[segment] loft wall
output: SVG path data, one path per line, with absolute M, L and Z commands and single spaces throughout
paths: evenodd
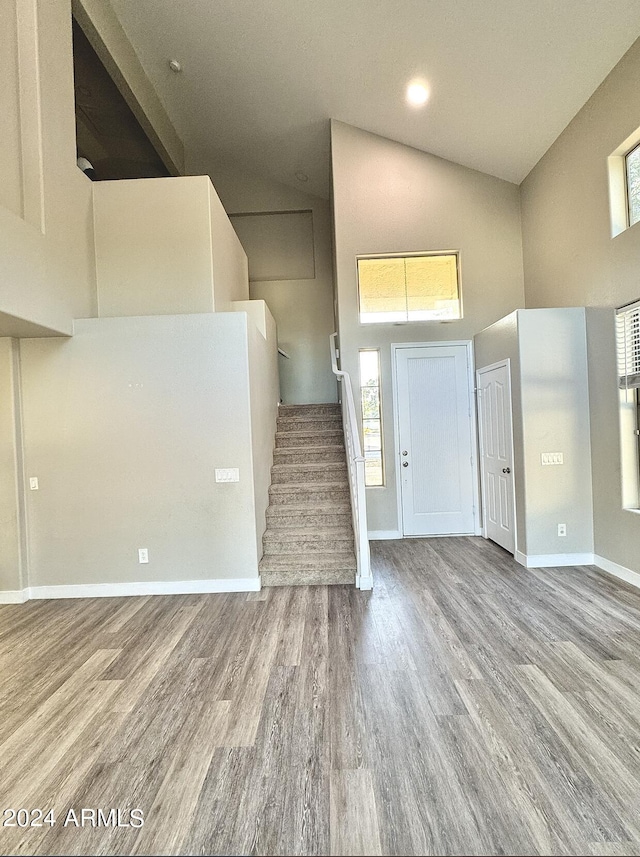
M 366 489 L 370 531 L 398 531 L 395 447 L 391 376 L 391 343 L 473 339 L 474 334 L 524 303 L 519 197 L 517 186 L 339 122 L 332 122 L 333 201 L 339 325 L 342 367 L 349 371 L 357 388 L 358 380 L 358 348 L 380 348 L 386 486 Z M 460 253 L 464 319 L 455 322 L 359 325 L 357 298 L 356 257 L 361 254 L 401 253 L 457 249 Z
M 228 214 L 301 211 L 311 211 L 313 220 L 313 243 L 314 271 L 312 277 L 303 279 L 278 279 L 250 282 L 250 297 L 266 301 L 276 322 L 279 345 L 289 354 L 291 359 L 280 358 L 280 382 L 283 402 L 288 404 L 333 402 L 337 400 L 336 382 L 330 367 L 328 337 L 335 330 L 331 234 L 331 213 L 328 201 L 250 173 L 234 165 L 209 159 L 196 153 L 188 153 L 187 168 L 190 174 L 208 173 Z
M 26 474 L 39 477 L 39 490 L 27 492 L 31 588 L 108 583 L 233 580 L 236 588 L 257 588 L 260 536 L 255 529 L 269 501 L 262 474 L 258 490 L 254 491 L 253 446 L 262 451 L 275 431 L 274 341 L 272 331 L 265 339 L 244 312 L 214 314 L 80 320 L 73 338 L 23 340 L 21 350 Z M 241 481 L 227 484 L 215 482 L 215 468 L 238 467 Z M 149 564 L 138 564 L 138 548 L 149 549 Z
M 640 573 L 640 522 L 637 514 L 622 510 L 618 412 L 618 395 L 615 364 L 614 307 L 640 298 L 640 223 L 611 238 L 606 158 L 640 126 L 640 41 L 636 42 L 523 182 L 521 187 L 526 307 L 565 306 L 588 306 L 587 319 L 593 482 L 595 554 Z

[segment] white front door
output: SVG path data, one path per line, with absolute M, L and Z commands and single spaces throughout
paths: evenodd
M 515 527 L 514 518 L 515 502 L 512 442 L 512 417 L 509 362 L 478 370 L 477 377 L 480 436 L 480 454 L 484 525 L 484 536 L 494 541 L 513 554 L 515 550 Z
M 465 345 L 430 344 L 416 347 L 396 347 L 395 355 L 398 437 L 398 463 L 401 498 L 403 533 L 408 535 L 473 534 L 475 527 L 473 442 L 471 393 L 469 379 L 469 352 Z

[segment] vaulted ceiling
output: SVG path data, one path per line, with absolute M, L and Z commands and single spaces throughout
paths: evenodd
M 640 34 L 640 2 L 636 0 L 179 0 L 111 0 L 113 7 L 186 146 L 212 162 L 220 156 L 247 168 L 323 196 L 329 193 L 329 118 L 334 118 L 511 181 L 520 182 Z M 405 85 L 416 76 L 427 80 L 431 91 L 429 102 L 420 110 L 409 108 L 404 99 Z M 182 74 L 171 73 L 167 62 L 175 57 L 183 66 Z M 307 174 L 308 183 L 301 185 L 295 172 Z

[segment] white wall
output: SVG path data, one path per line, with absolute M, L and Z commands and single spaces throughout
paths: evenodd
M 611 309 L 587 313 L 594 497 L 595 553 L 640 573 L 640 529 L 637 516 L 622 509 L 617 394 L 614 363 L 615 344 L 612 308 L 640 298 L 638 263 L 640 256 L 640 223 L 611 239 L 607 177 L 607 157 L 640 126 L 640 41 L 636 42 L 521 185 L 526 297 L 528 307 L 581 305 Z
M 101 317 L 212 312 L 231 310 L 231 301 L 248 299 L 247 260 L 239 241 L 207 176 L 101 182 L 96 184 L 94 194 L 95 239 L 99 313 Z
M 31 586 L 134 582 L 257 578 L 259 557 L 256 521 L 262 519 L 267 500 L 261 472 L 257 510 L 252 443 L 262 452 L 274 430 L 273 376 L 266 364 L 267 341 L 250 342 L 255 326 L 248 328 L 247 313 L 235 313 L 82 320 L 71 340 L 23 340 L 21 344 L 26 474 L 39 477 L 40 490 L 27 492 Z M 221 467 L 239 467 L 240 483 L 215 484 L 214 470 Z M 138 564 L 139 547 L 149 548 L 149 565 Z M 257 411 L 253 426 L 250 415 L 251 398 Z M 264 386 L 252 392 L 249 378 Z
M 5 189 L 0 200 L 0 334 L 11 334 L 14 329 L 2 326 L 6 314 L 48 329 L 43 332 L 71 333 L 73 317 L 95 315 L 95 284 L 90 180 L 76 167 L 75 125 L 70 0 L 2 0 L 2 16 L 10 23 L 2 32 L 7 44 L 3 81 L 0 87 L 0 112 L 3 118 L 2 183 Z M 20 53 L 20 78 L 17 74 L 16 57 Z M 43 333 L 34 327 L 32 335 Z
M 520 310 L 475 336 L 476 367 L 481 368 L 508 357 L 511 362 L 511 374 L 515 461 L 513 467 L 516 495 L 517 550 L 530 557 L 593 553 L 593 521 L 588 384 L 585 311 L 581 308 Z M 541 459 L 542 452 L 562 452 L 565 460 L 563 466 L 542 466 Z M 557 526 L 560 522 L 566 525 L 567 537 L 557 536 Z
M 338 122 L 332 122 L 333 200 L 339 324 L 342 366 L 358 384 L 358 348 L 379 347 L 381 358 L 384 443 L 386 487 L 367 489 L 369 530 L 398 530 L 396 495 L 395 448 L 391 388 L 391 343 L 471 339 L 475 333 L 524 303 L 519 198 L 517 186 Z M 464 319 L 455 322 L 394 325 L 360 325 L 358 319 L 356 265 L 357 255 L 429 251 L 457 249 L 460 253 Z
M 335 329 L 333 305 L 333 284 L 330 205 L 327 201 L 253 174 L 234 165 L 223 162 L 214 163 L 193 153 L 187 153 L 187 168 L 189 173 L 208 173 L 228 214 L 311 210 L 313 218 L 313 234 L 315 265 L 314 279 L 250 282 L 250 297 L 266 301 L 276 322 L 279 345 L 291 355 L 291 359 L 280 358 L 281 395 L 284 403 L 307 403 L 336 402 L 337 386 L 330 365 L 328 337 Z
M 22 452 L 18 341 L 3 337 L 0 341 L 0 400 L 4 404 L 0 411 L 0 472 L 4 475 L 0 482 L 0 591 L 18 591 L 22 589 L 25 566 L 24 524 Z

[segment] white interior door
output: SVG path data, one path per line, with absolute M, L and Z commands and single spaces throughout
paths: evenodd
M 483 500 L 484 536 L 494 541 L 513 554 L 515 550 L 515 499 L 513 467 L 512 416 L 509 362 L 479 370 L 478 374 L 481 474 Z
M 396 399 L 399 448 L 398 462 L 404 535 L 473 534 L 475 526 L 474 496 L 475 478 L 473 452 L 472 408 L 469 378 L 469 355 L 466 345 L 433 345 L 395 349 Z

